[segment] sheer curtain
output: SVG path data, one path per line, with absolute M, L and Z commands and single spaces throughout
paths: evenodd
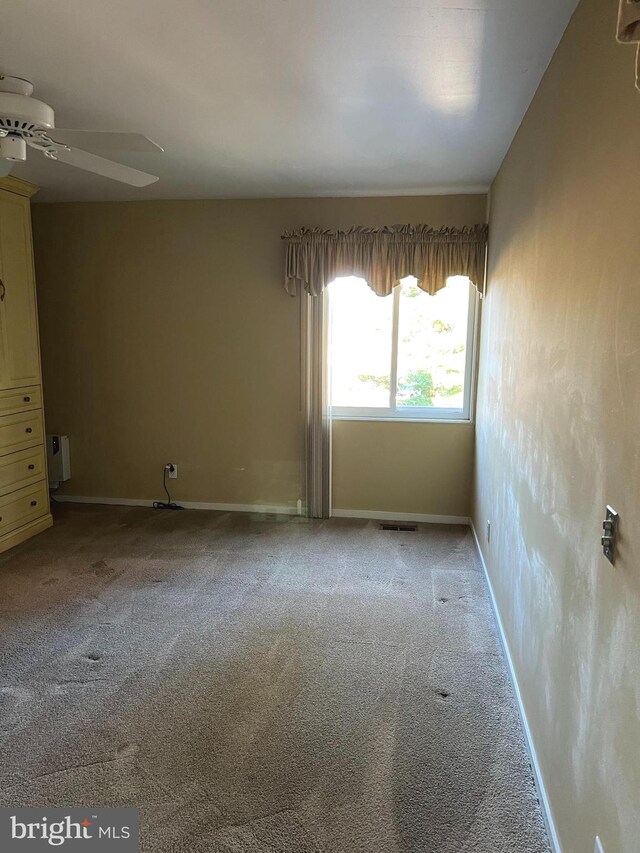
M 356 227 L 343 231 L 304 228 L 282 235 L 286 244 L 285 289 L 292 297 L 300 293 L 304 302 L 302 316 L 305 435 L 306 439 L 306 508 L 310 517 L 325 518 L 331 516 L 331 432 L 327 349 L 328 337 L 327 286 L 337 278 L 351 276 L 363 278 L 377 295 L 386 296 L 407 276 L 415 276 L 418 287 L 431 294 L 445 287 L 449 276 L 467 276 L 482 293 L 484 279 L 488 226 L 482 225 L 460 228 L 434 228 L 424 225 L 398 225 L 379 229 Z
M 328 518 L 331 514 L 331 433 L 329 387 L 329 366 L 327 356 L 329 331 L 328 293 L 323 292 L 313 297 L 303 292 L 303 323 L 302 338 L 305 355 L 304 361 L 305 369 L 303 396 L 303 404 L 305 420 L 305 440 L 306 502 L 308 515 L 317 518 Z

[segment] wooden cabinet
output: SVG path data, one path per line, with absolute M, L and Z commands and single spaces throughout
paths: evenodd
M 30 215 L 30 198 L 37 187 L 11 177 L 0 179 L 0 553 L 52 525 L 48 494 L 37 316 Z
M 40 446 L 2 456 L 0 456 L 0 496 L 16 491 L 24 487 L 42 482 L 47 475 L 44 448 L 41 444 Z
M 0 534 L 5 531 L 13 531 L 31 521 L 39 519 L 43 514 L 43 509 L 47 514 L 49 510 L 49 503 L 48 484 L 43 481 L 33 486 L 24 488 L 0 497 Z
M 0 456 L 44 444 L 44 432 L 42 420 L 42 415 L 40 411 L 31 411 L 7 415 L 0 417 Z
M 21 388 L 0 390 L 0 416 L 21 411 L 38 410 L 42 409 L 42 402 L 41 387 L 39 386 L 28 386 Z
M 0 388 L 20 387 L 40 382 L 40 372 L 31 233 L 29 199 L 10 192 L 0 192 L 0 321 L 2 344 L 0 352 Z

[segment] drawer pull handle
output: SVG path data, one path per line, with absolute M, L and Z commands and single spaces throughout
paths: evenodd
M 30 504 L 33 508 L 34 507 L 37 505 L 37 500 L 32 500 Z
M 29 396 L 25 396 L 23 399 L 25 403 L 27 403 L 31 401 L 31 397 Z
M 25 430 L 26 433 L 28 434 L 32 433 L 32 429 L 31 427 L 27 427 Z
M 32 463 L 28 465 L 28 469 L 30 470 L 34 470 L 35 469 L 35 465 Z

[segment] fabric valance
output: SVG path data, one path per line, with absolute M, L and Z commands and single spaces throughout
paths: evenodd
M 636 57 L 636 88 L 640 89 L 640 0 L 620 0 L 617 27 L 617 38 L 620 43 L 633 43 L 637 44 Z
M 285 233 L 282 239 L 286 242 L 285 289 L 291 295 L 295 295 L 302 289 L 317 297 L 336 277 L 355 276 L 363 278 L 377 295 L 386 296 L 407 276 L 415 276 L 421 289 L 432 294 L 444 287 L 449 276 L 466 275 L 479 290 L 483 288 L 488 225 L 481 225 L 459 228 L 447 227 L 436 229 L 426 225 L 398 225 L 382 228 L 354 227 L 346 231 L 340 231 L 303 228 L 297 231 Z

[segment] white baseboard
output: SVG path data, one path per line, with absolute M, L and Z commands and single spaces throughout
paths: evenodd
M 457 516 L 411 513 L 342 509 L 332 509 L 332 517 L 368 519 L 381 521 L 416 522 L 445 524 L 464 525 L 468 526 L 471 518 L 463 516 Z
M 547 794 L 530 727 L 527 718 L 514 666 L 493 588 L 475 526 L 471 519 L 470 524 L 488 587 L 505 656 L 514 690 L 531 760 L 536 788 L 543 812 L 549 837 L 554 853 L 563 853 L 556 829 L 550 804 Z
M 470 518 L 462 516 L 434 515 L 410 513 L 382 512 L 363 510 L 344 510 L 336 509 L 332 511 L 332 517 L 372 519 L 382 521 L 398 521 L 466 525 L 470 525 Z M 298 515 L 297 507 L 292 506 L 251 504 L 236 504 L 182 501 L 176 501 L 186 509 L 255 513 L 264 514 L 275 514 Z M 151 507 L 155 501 L 144 499 L 119 498 L 92 496 L 79 496 L 62 494 L 54 496 L 57 502 L 65 502 L 95 504 Z
M 331 512 L 333 517 L 370 519 L 382 521 L 397 521 L 465 525 L 470 525 L 470 518 L 463 516 L 435 515 L 428 514 L 385 512 L 362 510 L 347 510 L 335 509 Z M 292 506 L 253 504 L 236 504 L 182 501 L 176 501 L 186 509 L 255 513 L 264 514 L 275 514 L 298 515 L 297 507 Z M 89 496 L 63 495 L 55 495 L 55 502 L 68 502 L 77 503 L 153 507 L 154 500 Z
M 297 515 L 297 508 L 292 506 L 268 505 L 252 505 L 181 501 L 175 501 L 186 509 L 256 513 L 263 514 L 276 514 Z M 152 507 L 154 500 L 89 496 L 75 496 L 63 494 L 64 495 L 55 495 L 55 502 L 69 502 L 76 503 Z

